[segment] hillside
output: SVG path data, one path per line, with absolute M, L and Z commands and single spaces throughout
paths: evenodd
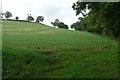
M 46 26 L 41 24 L 24 22 L 10 21 L 4 21 L 2 22 L 3 28 L 2 42 L 3 66 L 3 77 L 6 78 L 16 78 L 20 77 L 25 78 L 31 77 L 32 78 L 99 78 L 110 77 L 114 78 L 118 76 L 118 48 L 117 41 L 103 36 L 97 35 L 90 33 L 77 31 L 73 31 L 62 29 L 58 29 Z

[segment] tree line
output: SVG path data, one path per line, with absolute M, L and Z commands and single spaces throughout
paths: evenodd
M 2 13 L 2 19 L 4 15 L 6 19 L 7 19 L 11 17 L 12 17 L 12 13 L 8 11 L 4 12 L 6 13 Z M 44 17 L 42 16 L 38 16 L 36 19 L 36 22 L 43 22 L 44 21 Z M 32 14 L 27 14 L 28 16 L 27 17 L 27 21 L 29 21 L 30 22 L 35 20 L 31 15 Z M 17 16 L 14 18 L 17 20 L 20 18 Z
M 58 26 L 56 27 L 61 28 L 68 29 L 68 25 L 67 25 L 64 23 L 59 21 L 59 19 L 55 19 L 55 21 L 50 23 L 55 27 Z M 7 20 L 9 18 L 12 17 L 12 13 L 8 11 L 4 12 L 6 13 L 2 13 L 2 16 L 4 15 Z M 37 17 L 35 22 L 38 23 L 43 22 L 44 21 L 44 17 L 43 16 L 39 16 Z M 32 16 L 31 14 L 27 14 L 27 21 L 30 22 L 34 21 L 35 20 Z M 17 20 L 18 22 L 19 17 L 17 16 L 16 15 L 15 20 Z M 3 18 L 4 17 L 2 17 L 2 18 Z M 20 21 L 21 21 L 21 20 L 20 19 Z
M 106 2 L 93 2 L 95 3 L 89 2 L 83 2 L 85 3 L 77 1 L 75 4 L 74 2 L 72 6 L 73 10 L 77 11 L 76 12 L 76 16 L 80 14 L 84 15 L 82 16 L 84 17 L 80 17 L 79 20 L 80 21 L 76 21 L 78 22 L 72 24 L 71 27 L 71 28 L 75 28 L 75 30 L 84 31 L 93 32 L 91 33 L 96 33 L 100 34 L 113 36 L 118 37 L 120 36 L 120 24 L 119 26 L 120 22 L 120 2 L 112 2 L 114 3 Z M 87 10 L 91 11 L 87 14 L 85 14 Z

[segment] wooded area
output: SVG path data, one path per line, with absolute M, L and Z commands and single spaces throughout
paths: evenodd
M 80 14 L 81 12 L 84 17 L 79 18 L 80 20 L 80 21 L 75 23 L 70 27 L 74 28 L 73 27 L 77 30 L 87 30 L 88 32 L 92 32 L 101 34 L 106 35 L 118 37 L 120 36 L 120 24 L 119 26 L 120 20 L 120 2 L 116 3 L 118 2 L 114 3 L 116 2 L 112 3 L 104 2 L 105 3 L 101 2 L 103 3 L 99 2 L 93 2 L 95 3 L 91 2 L 76 2 L 75 4 L 74 2 L 72 7 L 76 12 L 76 16 Z M 85 14 L 86 10 L 90 9 L 89 10 L 91 11 L 87 14 Z M 80 26 L 75 26 L 78 25 Z M 83 29 L 84 28 L 86 29 Z

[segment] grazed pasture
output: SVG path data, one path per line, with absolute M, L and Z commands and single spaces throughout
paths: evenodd
M 3 34 L 2 35 L 2 48 L 3 54 L 2 52 L 3 62 L 3 77 L 6 78 L 20 78 L 18 77 L 27 78 L 116 78 L 118 75 L 118 49 L 117 40 L 111 39 L 107 37 L 93 34 L 92 33 L 76 31 L 72 31 L 63 29 L 58 29 L 54 28 L 44 25 L 40 24 L 23 22 L 11 21 L 3 21 L 2 24 L 3 25 L 2 30 Z

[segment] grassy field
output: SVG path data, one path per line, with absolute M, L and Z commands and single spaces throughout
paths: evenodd
M 2 44 L 2 48 L 3 54 L 2 52 L 3 62 L 3 78 L 20 78 L 18 77 L 27 78 L 116 78 L 118 75 L 118 49 L 117 40 L 112 39 L 102 36 L 97 35 L 90 33 L 77 31 L 73 31 L 62 29 L 58 29 L 54 28 L 44 25 L 40 24 L 23 22 L 11 21 L 4 21 L 2 22 L 3 26 L 2 31 L 3 32 L 2 39 L 3 40 Z
M 0 80 L 2 77 L 2 22 L 1 24 L 2 21 L 0 19 Z

